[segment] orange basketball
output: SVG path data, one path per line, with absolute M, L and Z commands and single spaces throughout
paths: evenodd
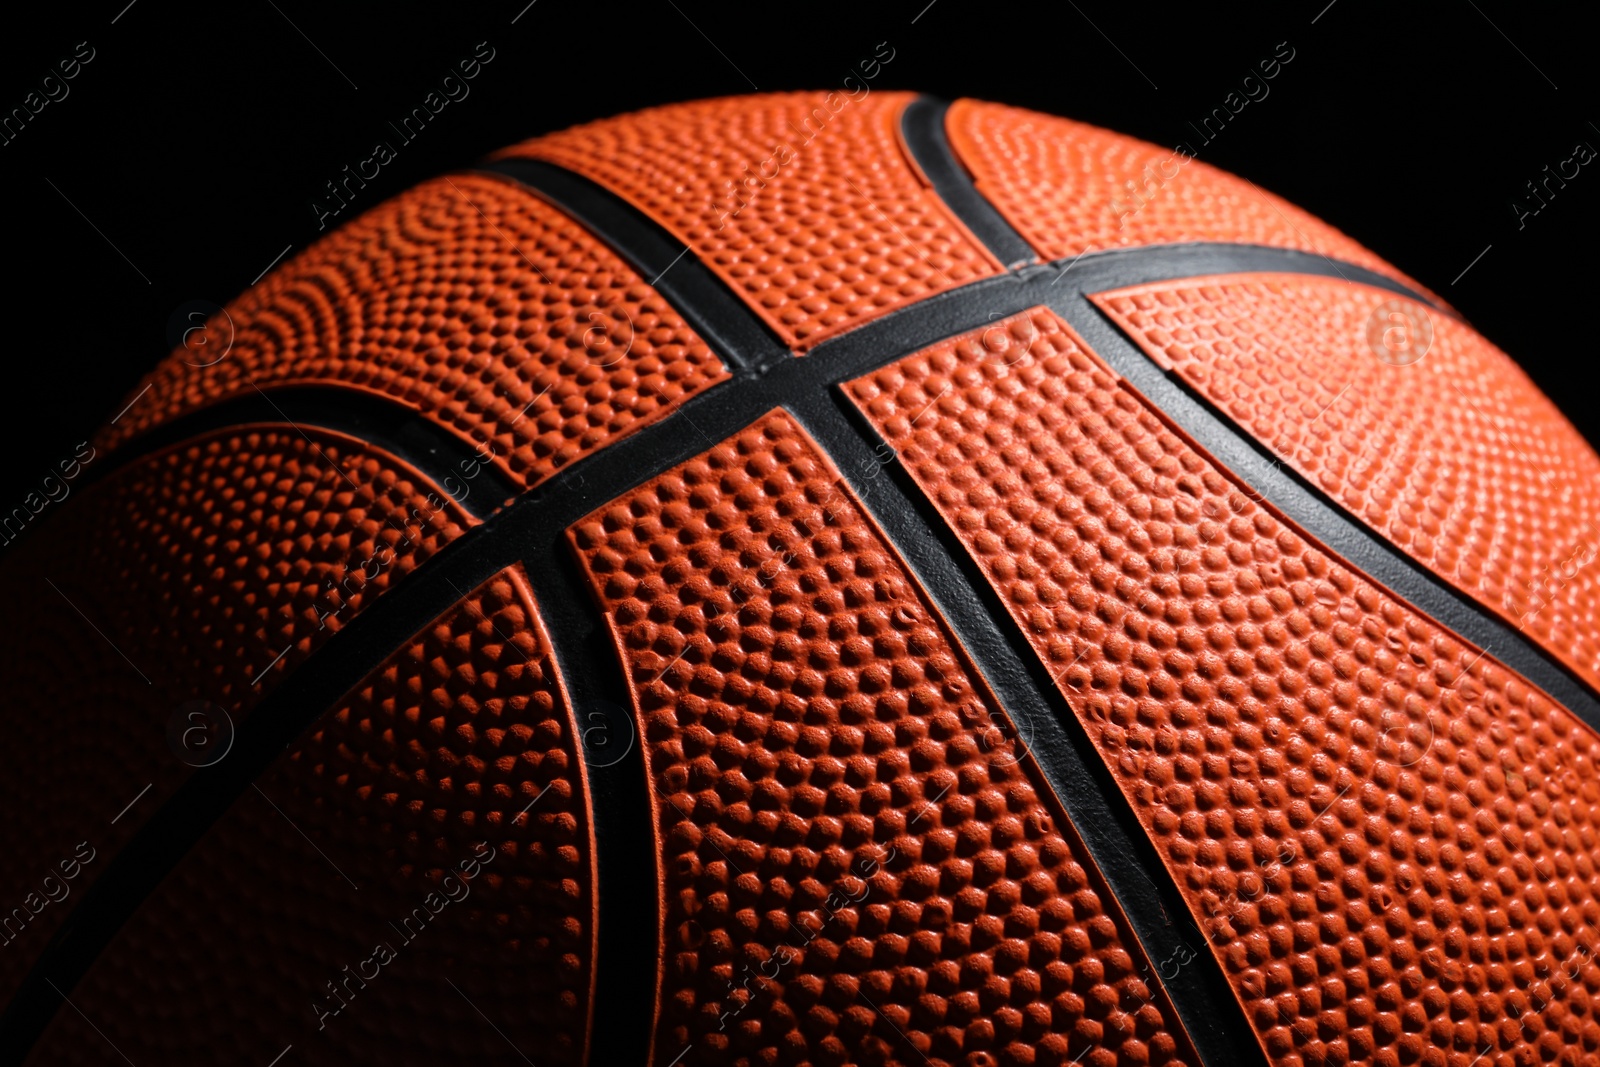
M 1512 1065 L 1600 1062 L 1600 600 L 1599 459 L 1523 373 L 1442 301 L 1328 225 L 1189 154 L 995 103 L 936 101 L 859 85 L 857 91 L 736 97 L 655 109 L 536 138 L 351 218 L 240 295 L 159 366 L 62 472 L 74 486 L 4 557 L 7 811 L 0 868 L 0 1059 L 41 1064 L 1035 1065 L 1252 1064 Z

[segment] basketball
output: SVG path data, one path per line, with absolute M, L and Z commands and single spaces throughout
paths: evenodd
M 1600 608 L 1597 455 L 1524 373 L 1445 301 L 1329 225 L 1195 154 L 1015 107 L 878 89 L 866 73 L 833 92 L 761 94 L 658 107 L 537 137 L 381 202 L 358 198 L 365 161 L 328 182 L 315 205 L 324 233 L 227 303 L 184 319 L 170 354 L 2 527 L 7 747 L 0 889 L 0 1059 L 17 1064 L 720 1065 L 1503 1065 L 1600 1063 Z

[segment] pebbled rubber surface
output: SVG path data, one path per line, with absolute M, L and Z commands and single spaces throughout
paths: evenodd
M 1039 308 L 912 355 L 849 385 L 849 396 L 897 452 L 904 469 L 955 532 L 1051 674 L 1163 857 L 1273 1064 L 1581 1062 L 1600 1056 L 1594 931 L 1600 912 L 1595 776 L 1600 752 L 1596 734 L 1498 663 L 1391 598 L 1297 533 L 1177 435 L 1048 311 Z
M 85 490 L 8 555 L 0 569 L 0 599 L 49 608 L 0 643 L 0 672 L 5 678 L 6 773 L 0 774 L 0 810 L 31 815 L 8 820 L 0 899 L 20 907 L 31 892 L 42 904 L 27 921 L 8 926 L 0 960 L 0 999 L 8 1000 L 40 949 L 123 843 L 183 780 L 189 769 L 166 739 L 169 720 L 189 700 L 209 700 L 241 724 L 261 697 L 396 581 L 461 533 L 471 520 L 417 472 L 375 447 L 331 433 L 261 426 L 218 431 L 139 461 Z M 65 882 L 66 897 L 49 903 L 48 875 L 62 887 L 60 866 L 82 841 L 96 857 Z
M 80 984 L 72 999 L 82 1013 L 60 1012 L 29 1064 L 267 1062 L 289 1045 L 296 1063 L 483 1064 L 582 1064 L 590 1025 L 594 909 L 589 801 L 570 708 L 527 584 L 515 567 L 488 581 L 403 647 L 296 742 L 170 875 Z
M 717 356 L 668 304 L 615 253 L 558 210 L 510 181 L 477 175 L 458 175 L 422 183 L 336 230 L 231 303 L 207 328 L 219 342 L 232 333 L 232 349 L 206 367 L 189 350 L 179 349 L 140 385 L 127 416 L 99 438 L 108 447 L 208 404 L 282 386 L 332 385 L 374 392 L 410 407 L 459 436 L 523 488 L 672 410 L 686 398 L 728 377 Z
M 1095 295 L 1093 300 L 1156 361 L 1171 370 L 1282 460 L 1409 555 L 1530 638 L 1600 690 L 1600 535 L 1594 493 L 1600 482 L 1600 458 L 1511 359 L 1463 323 L 1371 287 L 1290 275 L 1220 277 L 1141 286 Z
M 1390 542 L 1432 546 L 1435 564 L 1488 573 L 1556 627 L 1587 627 L 1586 552 L 1551 542 L 1582 527 L 1592 460 L 1517 427 L 1550 411 L 1441 309 L 1430 341 L 1496 414 L 1480 425 L 1388 432 L 1341 396 L 1302 389 L 1323 364 L 1348 360 L 1354 299 L 1420 312 L 1401 275 L 1314 219 L 1192 161 L 1166 180 L 1161 150 L 1061 119 L 882 93 L 763 96 L 661 108 L 530 141 L 477 173 L 427 183 L 350 222 L 231 304 L 233 349 L 208 367 L 175 353 L 97 442 L 116 448 L 0 562 L 11 722 L 0 904 L 0 1059 L 45 1062 L 426 1062 L 687 1063 L 1126 1064 L 1206 1062 L 1504 1064 L 1599 1062 L 1594 734 L 1544 693 L 1600 724 L 1584 682 Z M 190 774 L 162 736 L 174 710 L 196 696 L 224 701 L 242 725 L 227 760 Z M 1315 323 L 1227 297 L 1215 275 L 1301 272 Z M 1288 441 L 1322 467 L 1288 474 L 1236 422 L 1277 398 Z M 497 849 L 465 900 L 427 905 L 428 889 L 480 839 Z M 1415 448 L 1443 449 L 1368 469 L 1338 465 L 1346 437 Z M 1394 531 L 1381 536 L 1315 477 L 1368 490 Z M 1402 397 L 1420 423 L 1450 421 L 1450 392 Z M 1084 295 L 1136 286 L 1124 325 Z M 407 941 L 376 975 L 357 976 L 389 937 Z M 414 940 L 394 925 L 420 904 L 435 915 Z M 1257 385 L 1216 395 L 1219 368 Z M 1163 339 L 1153 362 L 1121 329 Z M 1517 502 L 1494 519 L 1503 473 Z
M 973 175 L 978 189 L 1047 260 L 1069 259 L 1089 251 L 1139 245 L 1202 241 L 1227 241 L 1299 250 L 1330 256 L 1395 278 L 1417 290 L 1421 287 L 1344 234 L 1301 209 L 1241 179 L 1178 152 L 1083 123 L 1003 105 L 962 98 L 950 105 L 946 128 L 955 155 Z
M 899 117 L 914 95 L 876 90 L 856 100 L 843 93 L 796 93 L 726 98 L 655 108 L 541 137 L 498 153 L 497 158 L 534 157 L 568 168 L 608 188 L 660 223 L 739 294 L 785 343 L 803 350 L 840 331 L 966 282 L 999 273 L 1000 264 L 937 197 L 907 158 L 900 138 Z
M 883 538 L 803 431 L 781 410 L 579 522 L 570 533 L 627 666 L 655 799 L 663 892 L 662 981 L 654 1062 L 665 1066 L 691 1047 L 693 1062 L 716 1064 L 1156 1064 L 1195 1061 L 1164 992 L 1140 976 L 1150 966 L 1008 718 Z

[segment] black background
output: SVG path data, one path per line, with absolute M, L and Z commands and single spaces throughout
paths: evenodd
M 1489 0 L 1400 6 L 1368 0 L 1257 5 L 1027 4 L 942 0 L 890 4 L 714 5 L 703 0 L 641 0 L 624 5 L 520 0 L 461 10 L 414 4 L 323 6 L 299 0 L 253 0 L 196 11 L 153 0 L 118 1 L 7 15 L 0 36 L 0 113 L 8 113 L 84 40 L 96 56 L 0 153 L 0 189 L 6 222 L 4 418 L 0 420 L 0 511 L 8 511 L 125 400 L 165 351 L 173 312 L 195 299 L 221 304 L 248 285 L 287 246 L 302 250 L 318 233 L 311 203 L 346 164 L 353 165 L 482 41 L 496 52 L 463 101 L 453 103 L 372 182 L 353 207 L 365 208 L 417 181 L 534 134 L 652 104 L 753 90 L 834 88 L 884 41 L 895 53 L 873 86 L 982 97 L 1078 118 L 1168 145 L 1189 142 L 1203 160 L 1241 174 L 1330 221 L 1449 300 L 1491 339 L 1514 355 L 1591 440 L 1600 440 L 1600 417 L 1590 399 L 1593 244 L 1600 218 L 1600 162 L 1589 165 L 1520 230 L 1510 202 L 1582 140 L 1600 148 L 1592 43 L 1578 8 Z M 1201 147 L 1190 128 L 1285 40 L 1296 57 L 1212 143 Z

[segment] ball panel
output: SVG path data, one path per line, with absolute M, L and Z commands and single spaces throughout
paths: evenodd
M 291 1043 L 297 1063 L 445 1064 L 582 1064 L 589 1026 L 594 931 L 593 860 L 588 794 L 576 748 L 572 712 L 524 578 L 513 568 L 487 582 L 409 642 L 302 736 L 220 820 L 123 929 L 75 991 L 74 1002 L 105 1035 L 100 1038 L 75 1011 L 61 1012 L 29 1063 L 126 1063 L 105 1039 L 136 1063 L 266 1062 Z
M 1327 223 L 1242 179 L 1175 151 L 1083 123 L 1008 106 L 967 99 L 955 101 L 946 117 L 951 148 L 974 177 L 978 189 L 1046 259 L 1072 258 L 1089 251 L 1139 245 L 1202 241 L 1246 243 L 1318 253 L 1371 269 L 1420 290 L 1418 285 Z
M 838 474 L 788 415 L 780 411 L 579 522 L 570 533 L 628 670 L 656 801 L 664 884 L 663 975 L 655 1063 L 670 1063 L 690 1044 L 697 1063 L 854 1063 L 1131 1064 L 1197 1062 L 1163 990 L 1145 981 L 1150 963 L 1012 723 L 884 538 L 841 486 Z
M 236 725 L 323 641 L 473 522 L 423 477 L 393 456 L 345 436 L 307 428 L 257 427 L 221 431 L 139 460 L 83 490 L 21 542 L 0 567 L 0 595 L 7 604 L 36 606 L 30 622 L 0 643 L 0 676 L 6 677 L 6 773 L 0 775 L 0 806 L 33 815 L 8 821 L 0 880 L 0 900 L 20 904 L 73 855 L 75 843 L 86 840 L 95 859 L 81 864 L 63 903 L 44 905 L 0 951 L 0 998 L 9 999 L 46 941 L 119 849 L 208 753 L 191 743 L 175 750 L 168 726 L 189 700 L 219 705 Z
M 290 261 L 232 303 L 208 327 L 215 339 L 231 338 L 231 350 L 203 367 L 189 350 L 178 349 L 139 388 L 151 388 L 102 439 L 110 446 L 196 408 L 275 385 L 337 385 L 369 390 L 412 408 L 461 437 L 523 487 L 534 485 L 573 461 L 661 417 L 687 398 L 728 376 L 720 361 L 674 309 L 618 256 L 575 222 L 533 194 L 501 178 L 460 175 L 426 182 L 353 220 Z
M 1600 583 L 1593 566 L 1600 544 L 1592 500 L 1600 478 L 1600 458 L 1514 363 L 1467 325 L 1388 292 L 1342 281 L 1291 275 L 1248 275 L 1159 283 L 1091 297 L 1149 356 L 1175 372 L 1276 455 L 1414 559 L 1521 631 L 1595 687 L 1600 689 Z
M 912 94 L 878 90 L 855 100 L 844 94 L 793 93 L 719 99 L 656 108 L 537 138 L 499 154 L 542 159 L 569 168 L 611 190 L 660 223 L 744 298 L 785 343 L 800 349 L 922 298 L 999 272 L 1000 266 L 934 193 L 903 150 L 898 121 Z
M 1592 1009 L 1600 978 L 1592 940 L 1600 909 L 1595 787 L 1600 737 L 1501 665 L 1373 586 L 1289 527 L 1175 433 L 1048 311 L 1038 309 L 925 350 L 851 384 L 850 394 L 957 534 L 1051 673 L 1158 849 L 1273 1063 L 1384 1062 L 1522 1062 L 1547 1045 L 1600 1053 L 1600 1030 Z

